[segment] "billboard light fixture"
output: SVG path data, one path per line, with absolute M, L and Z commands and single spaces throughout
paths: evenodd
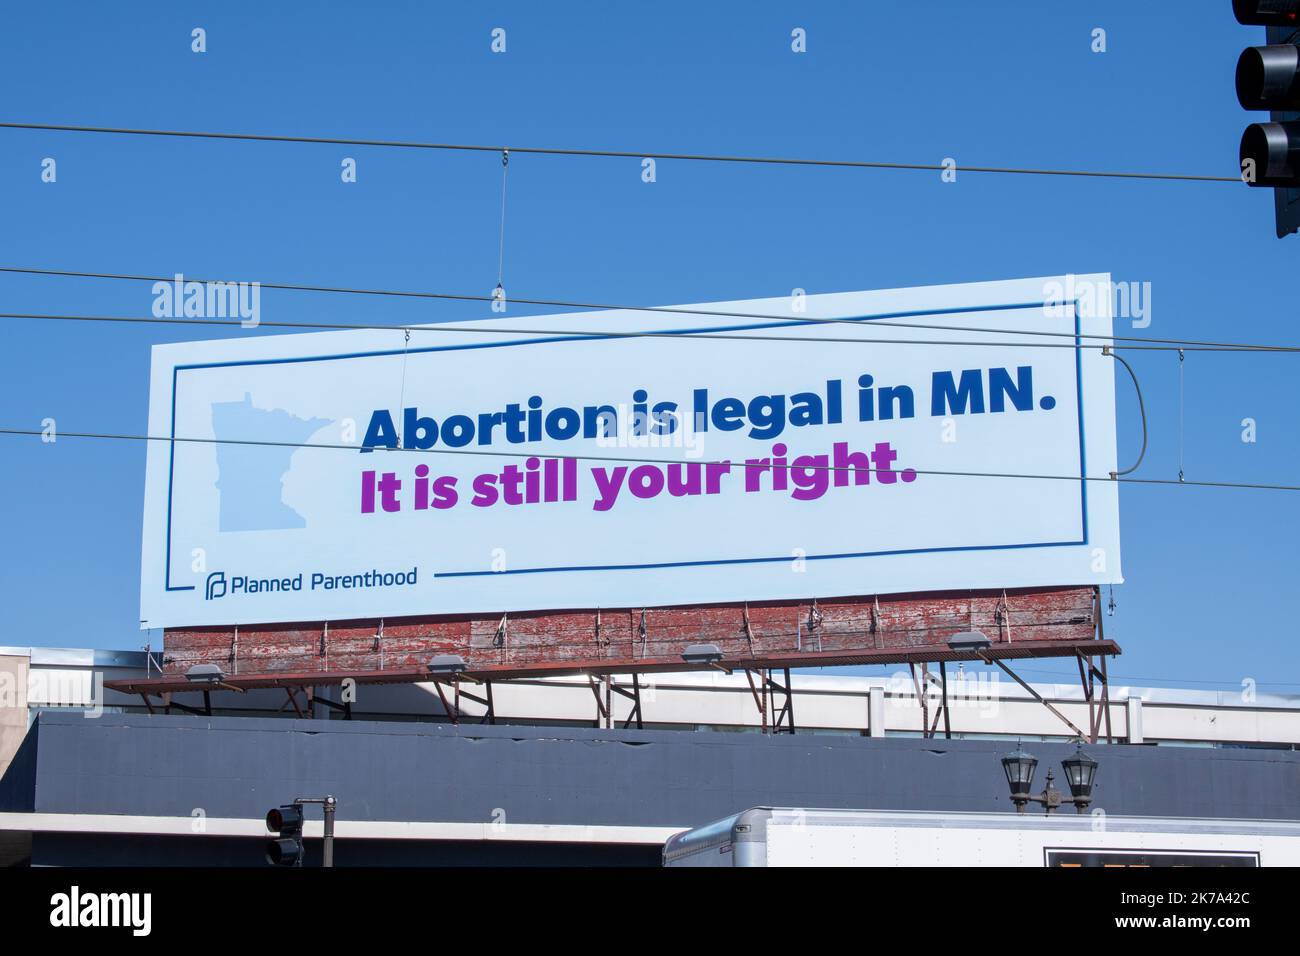
M 427 664 L 427 670 L 434 674 L 458 674 L 466 670 L 467 666 L 463 656 L 452 654 L 441 654 L 433 657 Z
M 186 680 L 193 683 L 218 684 L 224 682 L 225 676 L 219 665 L 210 663 L 192 665 L 186 672 Z
M 681 655 L 682 659 L 689 663 L 714 664 L 720 662 L 723 658 L 723 654 L 720 648 L 715 644 L 693 644 L 686 647 Z
M 949 648 L 955 651 L 974 651 L 988 649 L 992 643 L 991 639 L 977 628 L 968 631 L 960 632 L 953 635 L 947 641 Z

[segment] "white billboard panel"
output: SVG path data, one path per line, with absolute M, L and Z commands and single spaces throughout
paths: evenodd
M 678 306 L 682 312 L 611 311 L 455 323 L 454 331 L 384 329 L 287 335 L 250 331 L 226 340 L 156 346 L 153 351 L 149 435 L 146 484 L 141 605 L 145 626 L 311 621 L 439 613 L 661 605 L 957 589 L 1120 582 L 1117 486 L 1104 479 L 1116 468 L 1113 360 L 1094 347 L 1111 331 L 1109 277 L 1101 274 Z M 610 330 L 658 333 L 642 337 L 591 337 Z

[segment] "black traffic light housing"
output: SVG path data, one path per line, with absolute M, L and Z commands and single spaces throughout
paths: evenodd
M 268 830 L 274 833 L 278 833 L 278 837 L 268 840 L 266 847 L 266 858 L 268 863 L 280 866 L 301 866 L 303 855 L 302 835 L 304 815 L 302 805 L 290 804 L 271 809 L 266 816 L 266 825 Z
M 1300 0 L 1232 0 L 1233 11 L 1238 21 L 1244 25 L 1293 26 L 1300 23 Z
M 1300 46 L 1288 43 L 1248 48 L 1241 53 L 1237 66 L 1235 82 L 1238 99 L 1242 107 L 1247 110 L 1300 109 Z
M 1279 238 L 1300 230 L 1300 0 L 1233 0 L 1233 10 L 1240 24 L 1267 26 L 1267 46 L 1247 48 L 1240 56 L 1236 72 L 1236 89 L 1239 102 L 1247 110 L 1270 110 L 1270 122 L 1250 124 L 1242 135 L 1239 150 L 1243 179 L 1251 186 L 1274 188 L 1276 231 Z

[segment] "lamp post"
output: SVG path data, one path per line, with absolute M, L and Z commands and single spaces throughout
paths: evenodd
M 1038 760 L 1018 745 L 1016 751 L 1003 757 L 1001 761 L 1011 793 L 1010 797 L 1019 813 L 1025 813 L 1029 803 L 1041 804 L 1048 815 L 1065 803 L 1073 804 L 1077 813 L 1083 814 L 1090 802 L 1098 763 L 1083 752 L 1080 743 L 1074 755 L 1061 762 L 1071 794 L 1068 798 L 1053 786 L 1054 774 L 1049 770 L 1044 791 L 1036 796 L 1030 790 Z

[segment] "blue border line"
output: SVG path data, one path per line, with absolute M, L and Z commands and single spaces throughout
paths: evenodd
M 1082 384 L 1082 349 L 1078 347 L 1081 340 L 1080 335 L 1081 327 L 1077 298 L 1073 304 L 1075 320 L 1075 341 L 1076 393 L 1079 440 L 1081 519 L 1082 539 L 1079 543 L 1086 546 L 1090 539 L 1087 503 L 1087 481 L 1082 479 L 1087 475 L 1084 421 L 1084 408 Z
M 171 545 L 174 481 L 175 447 L 175 429 L 178 367 L 173 366 L 171 412 L 171 440 L 169 444 L 169 470 L 167 504 L 165 568 L 165 592 L 197 590 L 195 586 L 183 586 L 171 587 L 170 582 Z
M 519 569 L 500 571 L 475 571 L 437 572 L 434 576 L 438 578 L 452 578 L 579 571 L 610 571 L 766 563 L 793 561 L 792 554 L 773 557 L 649 563 L 645 564 L 579 566 Z M 1087 541 L 1062 541 L 1022 544 L 963 546 L 844 553 L 808 556 L 803 559 L 808 561 L 868 557 L 997 550 L 1013 550 L 1079 545 Z
M 170 592 L 196 590 L 195 586 L 171 586 L 170 581 L 172 517 L 174 490 L 176 404 L 180 371 L 341 360 L 368 357 L 546 344 L 571 341 L 622 341 L 617 338 L 602 339 L 584 335 L 573 335 L 513 341 L 284 358 L 175 365 L 172 376 L 171 426 L 165 553 L 165 591 Z M 436 572 L 434 578 L 445 578 L 575 571 L 626 570 L 766 563 L 790 560 L 788 554 L 774 557 L 621 565 L 518 569 L 501 572 L 487 571 Z M 824 560 L 849 558 L 1087 545 L 1089 538 L 1086 481 L 1080 480 L 1082 538 L 1077 541 L 916 549 L 806 556 L 805 560 Z M 845 321 L 862 322 L 968 313 L 1041 309 L 1053 302 L 1037 302 L 895 312 L 846 317 Z M 652 330 L 666 334 L 743 331 L 808 325 L 804 320 L 783 322 L 679 329 Z M 1081 478 L 1086 475 L 1082 388 L 1081 350 L 1076 348 L 1076 386 Z M 1079 343 L 1081 329 L 1078 299 L 1073 302 L 1076 347 Z

